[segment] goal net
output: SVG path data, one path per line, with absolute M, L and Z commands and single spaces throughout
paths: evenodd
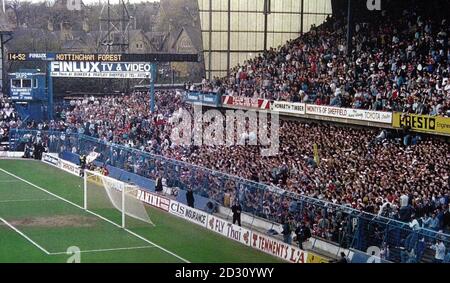
M 117 225 L 123 228 L 131 228 L 145 224 L 149 224 L 154 225 L 150 218 L 143 202 L 137 199 L 137 195 L 139 191 L 139 187 L 105 176 L 100 173 L 86 170 L 84 176 L 84 208 L 99 215 L 113 222 Z

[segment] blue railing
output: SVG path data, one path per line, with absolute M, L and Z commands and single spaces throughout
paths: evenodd
M 25 143 L 32 142 L 39 139 L 47 145 L 50 152 L 61 155 L 65 152 L 73 152 L 79 154 L 88 154 L 95 150 L 100 155 L 96 161 L 154 180 L 158 175 L 166 178 L 168 186 L 177 187 L 181 189 L 192 188 L 196 194 L 210 199 L 222 205 L 230 195 L 241 202 L 244 212 L 278 223 L 289 218 L 297 222 L 306 220 L 315 224 L 312 228 L 318 236 L 323 237 L 345 248 L 350 248 L 365 252 L 370 247 L 381 247 L 387 244 L 390 248 L 390 261 L 399 262 L 404 261 L 403 256 L 404 252 L 415 248 L 416 261 L 420 261 L 424 251 L 422 246 L 427 247 L 435 243 L 437 239 L 442 239 L 448 248 L 450 245 L 450 235 L 422 228 L 414 230 L 407 223 L 359 211 L 347 206 L 343 206 L 286 191 L 269 185 L 254 182 L 238 177 L 179 161 L 152 154 L 128 147 L 111 143 L 85 135 L 48 131 L 39 131 L 19 129 L 12 129 L 10 133 L 11 150 L 22 150 Z M 319 222 L 314 221 L 319 217 L 327 220 Z

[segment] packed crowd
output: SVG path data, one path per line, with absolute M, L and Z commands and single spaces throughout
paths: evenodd
M 180 93 L 170 92 L 157 92 L 157 114 L 149 114 L 148 96 L 140 93 L 118 96 L 109 96 L 72 101 L 67 109 L 61 113 L 62 121 L 37 125 L 42 129 L 50 128 L 70 133 L 80 133 L 114 143 L 179 160 L 256 182 L 268 184 L 298 194 L 407 222 L 418 219 L 422 227 L 437 231 L 450 228 L 449 207 L 449 171 L 450 145 L 446 142 L 410 134 L 406 135 L 368 129 L 358 129 L 319 124 L 282 121 L 280 129 L 280 153 L 273 157 L 261 157 L 260 146 L 238 145 L 229 148 L 225 146 L 180 146 L 171 141 L 172 115 L 183 105 Z M 247 211 L 252 210 L 264 217 L 274 218 L 279 221 L 288 218 L 297 209 L 290 199 L 276 199 L 272 193 L 265 196 L 243 191 L 238 197 L 243 201 Z M 205 195 L 222 202 L 226 194 L 232 195 L 236 193 L 236 186 L 222 186 L 209 176 L 209 187 L 203 190 Z M 125 162 L 126 167 L 136 173 L 144 173 L 146 166 L 144 160 L 129 160 Z M 197 177 L 198 191 L 202 191 L 206 174 Z M 327 234 L 332 228 L 316 226 L 315 233 Z M 317 160 L 314 155 L 313 148 L 316 143 L 318 150 Z
M 240 177 L 256 182 L 270 184 L 295 193 L 329 201 L 336 204 L 347 205 L 357 209 L 409 222 L 412 218 L 431 217 L 445 211 L 449 203 L 449 178 L 450 166 L 447 161 L 450 156 L 450 145 L 446 142 L 430 138 L 422 140 L 420 136 L 395 134 L 368 129 L 361 129 L 288 121 L 281 121 L 280 134 L 280 153 L 272 157 L 261 157 L 261 146 L 237 145 L 230 148 L 223 146 L 181 146 L 171 141 L 172 125 L 172 116 L 183 106 L 181 93 L 164 91 L 156 94 L 156 114 L 150 114 L 147 94 L 133 93 L 128 95 L 95 97 L 71 101 L 67 109 L 61 112 L 62 120 L 55 122 L 35 124 L 31 122 L 26 126 L 43 130 L 51 129 L 71 133 L 84 134 L 104 141 L 142 150 Z M 407 196 L 407 202 L 413 210 L 406 213 L 400 210 L 402 196 Z M 437 230 L 442 229 L 444 223 L 441 218 L 439 225 L 426 220 L 430 228 Z M 317 144 L 319 161 L 314 157 L 313 146 Z
M 449 46 L 450 24 L 447 19 L 423 17 L 406 9 L 401 16 L 384 13 L 382 17 L 371 22 L 356 22 L 353 40 L 354 51 L 347 57 L 346 44 L 346 17 L 330 18 L 323 24 L 317 27 L 313 27 L 311 31 L 277 49 L 271 49 L 256 58 L 247 61 L 231 70 L 230 76 L 224 79 L 214 78 L 211 82 L 205 81 L 202 89 L 233 96 L 260 97 L 268 99 L 340 107 L 402 112 L 446 116 L 450 116 L 450 50 Z
M 54 121 L 36 123 L 33 121 L 28 122 L 24 127 L 30 129 L 61 131 L 67 134 L 82 134 L 96 138 L 106 142 L 123 145 L 129 147 L 138 149 L 160 155 L 167 144 L 171 129 L 164 126 L 175 111 L 181 107 L 182 98 L 181 93 L 176 94 L 173 92 L 160 91 L 155 93 L 156 107 L 156 114 L 152 115 L 150 112 L 149 97 L 146 93 L 134 92 L 130 94 L 96 97 L 86 97 L 82 99 L 72 99 L 67 106 L 60 110 L 59 115 L 60 118 Z
M 450 197 L 449 168 L 450 149 L 448 143 L 432 139 L 420 140 L 420 137 L 410 136 L 405 139 L 383 136 L 371 130 L 344 128 L 334 126 L 307 124 L 295 122 L 283 122 L 280 131 L 280 154 L 275 157 L 261 157 L 258 146 L 236 146 L 230 149 L 223 147 L 210 148 L 204 145 L 189 152 L 188 162 L 255 181 L 272 184 L 288 191 L 338 204 L 351 206 L 352 208 L 408 222 L 415 218 L 423 219 L 423 227 L 438 231 L 450 227 L 449 203 Z M 319 161 L 315 161 L 313 151 L 314 144 L 318 145 Z

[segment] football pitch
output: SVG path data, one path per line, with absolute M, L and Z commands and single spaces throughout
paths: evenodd
M 79 255 L 80 263 L 188 263 L 264 263 L 283 262 L 276 258 L 258 251 L 152 207 L 145 207 L 155 225 L 140 225 L 133 228 L 123 229 L 112 220 L 121 216 L 115 209 L 106 209 L 98 214 L 83 209 L 83 179 L 41 162 L 29 160 L 0 160 L 0 262 L 25 263 L 62 263 L 73 261 L 74 252 Z

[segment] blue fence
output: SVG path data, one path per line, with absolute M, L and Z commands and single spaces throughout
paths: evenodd
M 100 153 L 97 162 L 131 173 L 135 176 L 140 176 L 153 180 L 158 176 L 166 177 L 168 186 L 184 189 L 192 188 L 197 195 L 223 205 L 230 196 L 239 201 L 247 213 L 279 223 L 286 219 L 291 219 L 296 222 L 307 221 L 314 224 L 312 228 L 315 234 L 339 245 L 344 248 L 351 248 L 365 253 L 374 247 L 389 246 L 389 256 L 387 260 L 396 262 L 413 261 L 421 261 L 426 251 L 431 252 L 430 246 L 440 239 L 450 248 L 450 235 L 422 228 L 413 230 L 407 223 L 359 211 L 346 206 L 342 206 L 289 192 L 268 185 L 257 183 L 237 177 L 179 161 L 166 158 L 131 148 L 113 144 L 88 136 L 70 133 L 34 131 L 13 129 L 10 133 L 11 150 L 22 150 L 25 144 L 39 140 L 48 146 L 49 152 L 56 153 L 65 158 L 68 152 L 75 154 L 88 154 L 93 151 Z M 405 258 L 405 251 L 409 252 L 414 249 L 415 258 Z

